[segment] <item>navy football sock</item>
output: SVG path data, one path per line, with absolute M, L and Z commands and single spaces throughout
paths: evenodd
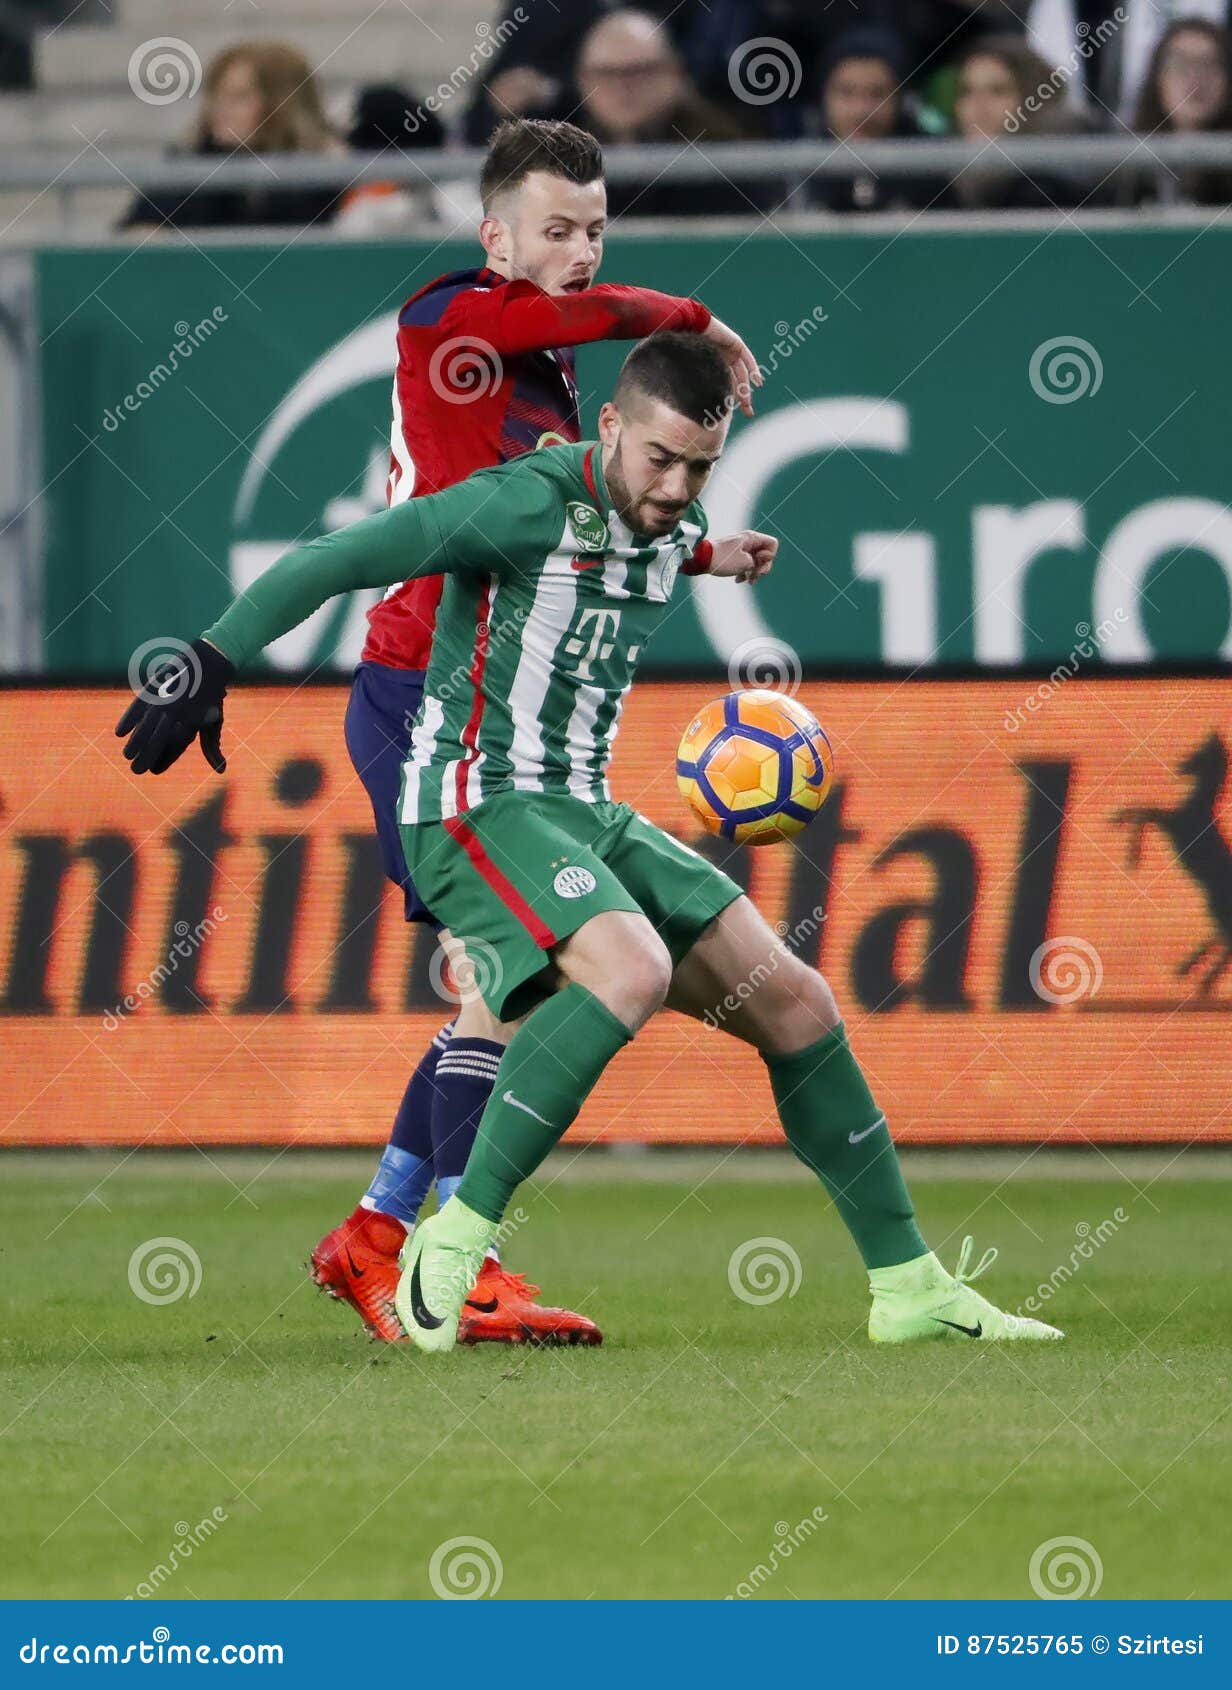
M 461 1176 L 478 1132 L 479 1123 L 493 1088 L 504 1047 L 496 1042 L 483 1039 L 453 1037 L 438 1062 L 431 1111 L 431 1146 L 437 1181 L 455 1180 Z
M 409 1228 L 414 1225 L 435 1173 L 431 1132 L 431 1122 L 438 1064 L 447 1047 L 453 1023 L 449 1023 L 437 1033 L 409 1081 L 393 1125 L 390 1140 L 361 1206 L 395 1216 Z
M 492 1041 L 476 1038 L 453 1038 L 438 1065 L 432 1112 L 432 1138 L 439 1205 L 443 1206 L 456 1192 L 493 1087 L 504 1047 Z M 500 1257 L 495 1247 L 489 1254 Z

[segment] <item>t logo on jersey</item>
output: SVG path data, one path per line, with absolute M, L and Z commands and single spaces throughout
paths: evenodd
M 576 625 L 576 633 L 565 641 L 563 650 L 570 655 L 581 659 L 576 669 L 570 672 L 575 678 L 588 682 L 593 679 L 592 668 L 593 663 L 609 660 L 615 648 L 615 641 L 619 628 L 620 610 L 602 609 L 588 609 L 581 614 Z
M 572 501 L 567 507 L 568 520 L 579 542 L 579 549 L 585 551 L 600 551 L 610 544 L 609 530 L 599 513 L 592 506 L 580 501 Z

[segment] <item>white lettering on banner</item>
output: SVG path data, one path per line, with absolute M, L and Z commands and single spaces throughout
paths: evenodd
M 779 472 L 793 462 L 839 446 L 902 453 L 907 449 L 909 423 L 906 408 L 896 402 L 871 398 L 825 399 L 786 406 L 744 427 L 720 461 L 704 500 L 711 534 L 718 536 L 757 526 L 763 490 Z M 702 628 L 718 656 L 726 665 L 740 646 L 749 642 L 763 644 L 773 638 L 751 592 L 733 592 L 729 581 L 701 575 L 692 578 L 695 605 Z
M 1185 496 L 1159 499 L 1124 512 L 1106 537 L 1088 535 L 1084 507 L 1076 499 L 1044 497 L 1018 507 L 998 503 L 969 506 L 973 657 L 980 664 L 1013 664 L 1026 658 L 1023 611 L 1031 573 L 1048 552 L 1097 552 L 1090 622 L 1115 626 L 1101 654 L 1110 661 L 1141 662 L 1154 654 L 1140 604 L 1150 572 L 1169 551 L 1193 550 L 1215 560 L 1232 586 L 1232 514 L 1214 499 Z M 799 463 L 801 479 L 816 475 L 819 492 L 834 469 L 806 463 L 838 449 L 906 456 L 911 446 L 911 416 L 903 404 L 871 395 L 829 397 L 784 406 L 742 428 L 718 468 L 705 500 L 711 534 L 721 535 L 766 522 L 766 490 L 780 473 Z M 388 383 L 396 354 L 397 315 L 385 314 L 337 341 L 293 384 L 267 422 L 249 456 L 233 513 L 232 586 L 240 593 L 294 542 L 250 529 L 262 486 L 280 452 L 304 424 L 341 395 L 368 382 Z M 935 662 L 941 643 L 938 535 L 908 527 L 897 531 L 856 532 L 851 541 L 850 576 L 878 591 L 879 653 L 885 661 L 915 666 Z M 775 641 L 761 606 L 781 602 L 775 592 L 733 592 L 728 581 L 691 577 L 692 604 L 716 658 L 726 664 L 742 645 Z M 358 593 L 343 618 L 329 605 L 268 650 L 275 668 L 300 668 L 319 655 L 348 667 L 358 659 L 372 596 Z M 339 493 L 322 502 L 322 525 L 325 532 L 384 504 L 389 468 L 383 449 L 372 456 L 359 493 Z M 585 682 L 614 639 L 605 611 L 592 611 L 565 649 L 581 660 L 574 674 Z M 625 596 L 625 559 L 613 555 L 604 562 L 604 587 L 609 596 Z M 661 552 L 662 572 L 648 596 L 670 593 L 672 567 Z M 400 461 L 396 499 L 413 486 L 414 466 Z M 632 544 L 624 525 L 612 515 L 612 535 L 618 544 Z M 834 592 L 842 590 L 847 567 L 836 558 Z M 950 529 L 959 511 L 946 514 L 946 547 L 954 545 Z M 1232 625 L 1220 651 L 1232 660 Z M 331 653 L 317 651 L 327 637 Z
M 1023 594 L 1025 577 L 1036 558 L 1049 550 L 1078 548 L 1085 540 L 1081 506 L 1070 500 L 1044 500 L 1019 509 L 999 505 L 979 507 L 972 513 L 973 553 L 974 646 L 978 662 L 1006 664 L 1021 662 L 1024 654 Z
M 935 548 L 932 536 L 907 533 L 869 533 L 856 536 L 853 553 L 853 573 L 857 579 L 876 582 L 881 586 L 880 649 L 884 662 L 909 665 L 932 663 L 937 656 L 937 593 Z
M 1097 622 L 1125 611 L 1102 648 L 1108 661 L 1136 661 L 1148 659 L 1154 654 L 1141 619 L 1141 592 L 1150 569 L 1165 553 L 1191 547 L 1212 557 L 1221 566 L 1232 593 L 1232 515 L 1224 505 L 1203 498 L 1160 498 L 1126 515 L 1109 536 L 1096 567 L 1092 615 Z M 1219 651 L 1223 661 L 1232 658 L 1232 627 Z

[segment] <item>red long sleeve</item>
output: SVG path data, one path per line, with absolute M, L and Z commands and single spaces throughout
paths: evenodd
M 713 557 L 713 543 L 707 538 L 702 538 L 698 542 L 689 561 L 682 566 L 681 573 L 688 575 L 697 575 L 709 572 Z
M 676 297 L 641 287 L 601 284 L 577 294 L 550 296 L 530 281 L 519 280 L 491 289 L 469 289 L 458 294 L 439 320 L 438 333 L 443 336 L 470 335 L 488 342 L 500 356 L 510 356 L 607 339 L 638 339 L 663 328 L 702 333 L 710 322 L 710 311 L 697 300 Z

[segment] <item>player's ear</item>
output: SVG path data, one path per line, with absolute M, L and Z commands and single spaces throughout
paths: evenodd
M 619 444 L 621 424 L 620 414 L 614 402 L 610 400 L 603 403 L 598 416 L 598 425 L 599 439 L 605 447 L 613 449 Z
M 502 218 L 489 215 L 484 217 L 479 226 L 479 239 L 488 258 L 502 264 L 509 261 L 509 228 Z

